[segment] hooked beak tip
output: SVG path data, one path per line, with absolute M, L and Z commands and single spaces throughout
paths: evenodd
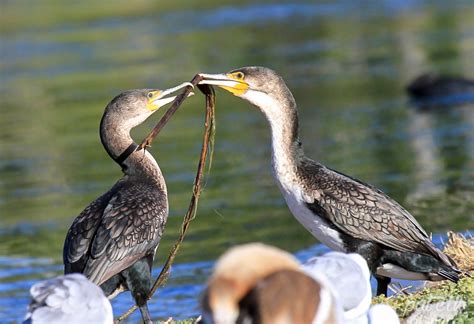
M 188 86 L 191 86 L 193 90 L 194 89 L 194 85 L 192 83 L 188 82 L 184 82 L 177 86 L 172 88 L 167 89 L 161 92 L 159 98 L 162 98 L 167 95 L 175 92 L 179 90 Z

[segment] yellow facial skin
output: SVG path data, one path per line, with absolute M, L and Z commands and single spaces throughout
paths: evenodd
M 237 96 L 241 96 L 242 95 L 249 89 L 249 84 L 244 81 L 245 75 L 241 72 L 236 72 L 232 73 L 229 73 L 225 75 L 230 79 L 234 80 L 237 82 L 232 86 L 219 86 L 222 88 L 228 91 Z
M 147 93 L 147 103 L 146 107 L 151 111 L 154 111 L 160 108 L 159 101 L 156 99 L 159 99 L 162 93 L 162 91 L 158 90 L 154 91 L 151 91 Z

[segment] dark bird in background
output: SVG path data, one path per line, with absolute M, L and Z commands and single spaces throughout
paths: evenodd
M 470 102 L 474 102 L 474 80 L 468 79 L 463 77 L 459 77 L 435 74 L 436 73 L 427 73 L 419 76 L 412 81 L 406 88 L 408 94 L 416 105 L 421 108 L 432 108 L 442 106 L 452 106 Z
M 408 85 L 406 89 L 409 94 L 415 98 L 421 98 L 443 96 L 464 93 L 474 92 L 474 80 L 466 79 L 468 78 L 441 75 L 433 73 L 427 73 L 421 75 L 416 78 Z
M 158 164 L 150 153 L 145 150 L 136 151 L 137 147 L 130 135 L 131 129 L 139 125 L 162 106 L 173 101 L 175 97 L 165 97 L 171 93 L 190 84 L 186 83 L 164 91 L 145 89 L 126 91 L 115 97 L 106 107 L 100 125 L 100 139 L 109 156 L 122 167 L 123 177 L 108 191 L 87 206 L 74 221 L 66 236 L 63 254 L 65 273 L 81 273 L 94 283 L 102 288 L 106 296 L 113 297 L 124 290 L 130 290 L 145 322 L 150 324 L 151 320 L 147 305 L 147 297 L 151 287 L 151 269 L 155 253 L 163 233 L 168 214 L 168 201 L 166 184 Z
M 244 67 L 225 74 L 200 74 L 204 79 L 201 84 L 217 85 L 256 106 L 266 117 L 271 127 L 272 141 L 272 164 L 274 176 L 291 212 L 306 229 L 322 243 L 337 251 L 358 253 L 363 256 L 378 283 L 377 294 L 386 294 L 390 278 L 397 278 L 413 280 L 435 280 L 448 279 L 456 282 L 459 278 L 459 271 L 453 261 L 434 245 L 427 234 L 413 216 L 395 201 L 373 186 L 334 170 L 306 157 L 298 133 L 298 113 L 295 99 L 282 78 L 273 70 L 262 67 Z
M 28 307 L 28 312 L 25 318 L 24 324 L 61 324 L 86 323 L 109 324 L 113 324 L 113 317 L 112 306 L 100 288 L 91 282 L 81 274 L 76 273 L 45 280 L 37 283 L 31 287 L 30 292 L 31 301 Z

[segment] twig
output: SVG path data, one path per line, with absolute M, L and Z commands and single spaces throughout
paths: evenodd
M 411 286 L 403 287 L 398 283 L 392 283 L 387 287 L 395 294 L 389 297 L 389 299 L 401 294 L 408 295 L 410 294 L 407 291 L 413 287 Z
M 183 92 L 175 99 L 170 107 L 162 117 L 160 120 L 144 140 L 142 141 L 137 150 L 143 149 L 151 145 L 152 142 L 157 135 L 181 105 L 183 101 L 187 98 L 192 89 L 192 86 L 187 86 Z M 195 86 L 202 80 L 202 76 L 198 74 L 191 80 L 191 85 Z
M 205 128 L 199 162 L 193 186 L 193 191 L 187 212 L 184 216 L 180 234 L 171 251 L 161 271 L 153 285 L 148 296 L 150 300 L 156 290 L 161 286 L 168 277 L 170 272 L 170 268 L 176 256 L 180 246 L 184 239 L 191 221 L 195 218 L 199 199 L 201 191 L 201 182 L 206 161 L 210 150 L 212 157 L 213 147 L 214 114 L 215 102 L 215 95 L 212 86 L 200 85 L 199 88 L 206 96 L 206 105 Z M 141 145 L 146 144 L 143 146 L 149 145 L 154 138 L 170 118 L 187 96 L 190 90 L 188 86 L 183 93 L 175 99 L 173 104 L 157 125 L 142 143 Z M 135 304 L 125 313 L 120 316 L 115 323 L 120 323 L 138 308 Z M 196 85 L 201 80 L 197 76 L 190 82 Z M 162 123 L 163 118 L 167 121 Z M 170 116 L 165 118 L 166 115 Z

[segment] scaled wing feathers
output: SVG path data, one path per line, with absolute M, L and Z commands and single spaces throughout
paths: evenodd
M 311 185 L 310 191 L 314 192 L 312 199 L 307 202 L 310 208 L 326 214 L 320 216 L 325 217 L 343 232 L 359 239 L 376 242 L 396 250 L 413 252 L 422 251 L 441 259 L 450 266 L 451 263 L 447 257 L 434 246 L 426 233 L 412 215 L 397 203 L 377 188 L 327 168 L 311 160 L 306 160 L 301 164 L 305 171 L 301 177 L 302 182 Z

